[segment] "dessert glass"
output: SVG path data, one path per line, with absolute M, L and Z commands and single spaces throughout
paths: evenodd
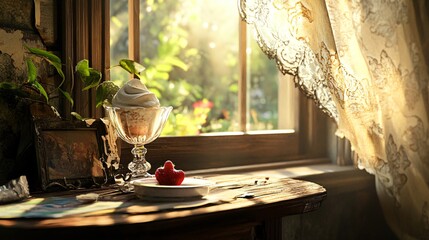
M 171 106 L 167 107 L 134 107 L 126 108 L 114 107 L 104 103 L 104 107 L 108 114 L 109 118 L 110 118 L 118 136 L 127 143 L 135 145 L 131 151 L 134 156 L 133 160 L 129 163 L 128 168 L 131 172 L 131 179 L 146 177 L 150 177 L 153 176 L 147 172 L 151 169 L 151 165 L 145 158 L 146 150 L 145 145 L 150 143 L 156 139 L 161 133 L 170 113 L 173 108 Z

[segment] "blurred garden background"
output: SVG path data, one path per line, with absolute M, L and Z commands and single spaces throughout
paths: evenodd
M 238 96 L 240 76 L 239 47 L 239 15 L 236 0 L 147 0 L 141 0 L 139 13 L 140 25 L 140 63 L 147 68 L 141 79 L 152 92 L 156 94 L 163 106 L 171 105 L 174 109 L 162 135 L 183 136 L 242 131 L 239 124 L 240 114 L 238 110 L 239 102 Z M 245 48 L 247 55 L 247 78 L 241 81 L 247 81 L 247 130 L 272 130 L 278 128 L 278 71 L 274 62 L 269 60 L 261 51 L 252 37 L 252 33 L 249 29 Z M 128 1 L 111 0 L 110 44 L 111 48 L 111 65 L 117 64 L 121 58 L 128 58 Z M 116 68 L 111 68 L 110 79 L 120 86 L 131 78 L 126 72 Z

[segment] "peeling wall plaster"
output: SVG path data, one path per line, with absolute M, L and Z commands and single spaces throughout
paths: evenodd
M 14 63 L 12 63 L 15 68 L 24 69 L 25 60 L 24 57 L 24 52 L 25 52 L 23 44 L 23 32 L 18 30 L 12 32 L 8 32 L 2 29 L 0 29 L 0 52 L 7 54 L 12 58 L 13 62 Z
M 0 28 L 0 64 L 2 65 L 0 68 L 1 70 L 8 70 L 0 72 L 0 78 L 6 79 L 10 81 L 25 81 L 27 78 L 27 71 L 26 60 L 30 55 L 24 46 L 36 47 L 38 48 L 45 49 L 38 35 L 37 35 L 19 30 L 6 30 Z M 47 75 L 48 70 L 45 65 L 47 64 L 42 64 L 42 59 L 37 57 L 31 58 L 38 69 L 39 76 L 43 77 Z

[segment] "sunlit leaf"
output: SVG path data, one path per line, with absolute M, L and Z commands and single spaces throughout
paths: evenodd
M 75 117 L 77 120 L 82 120 L 80 121 L 85 120 L 81 115 L 76 112 L 71 112 L 71 115 Z
M 132 74 L 136 74 L 136 75 L 145 70 L 145 67 L 142 65 L 132 60 L 126 59 L 122 59 L 119 61 L 119 65 L 125 70 Z
M 178 67 L 185 71 L 187 71 L 189 68 L 187 64 L 178 58 L 176 57 L 169 57 L 165 59 L 165 61 L 173 65 L 174 66 Z
M 49 98 L 47 93 L 44 88 L 38 81 L 34 81 L 32 84 L 32 86 L 33 86 L 38 90 L 40 94 L 44 96 L 47 102 L 49 101 Z
M 147 71 L 144 71 L 144 76 L 146 76 L 147 80 L 150 80 L 154 78 L 154 76 L 157 72 L 155 68 L 153 67 L 149 67 L 145 70 Z
M 49 60 L 54 63 L 57 63 L 61 65 L 61 59 L 59 57 L 52 53 L 45 50 L 39 49 L 40 48 L 35 48 L 27 46 L 25 46 L 30 52 L 38 56 L 43 57 Z
M 172 69 L 172 65 L 170 64 L 157 64 L 155 67 L 157 71 L 166 72 L 170 72 Z
M 169 78 L 169 74 L 165 72 L 156 72 L 153 77 L 155 78 L 153 79 L 167 80 Z
M 146 66 L 149 66 L 152 60 L 149 58 L 145 58 L 144 57 L 143 62 Z
M 157 89 L 155 88 L 153 88 L 149 90 L 153 93 L 154 93 L 157 98 L 160 98 L 162 96 L 161 92 Z
M 70 94 L 68 92 L 61 90 L 63 89 L 58 89 L 62 94 L 71 104 L 72 107 L 74 105 L 74 101 Z
M 85 86 L 82 90 L 82 91 L 90 89 L 97 86 L 100 83 L 102 76 L 100 72 L 94 69 L 90 68 L 89 71 L 90 72 L 89 76 L 85 77 L 86 76 L 82 76 L 81 79 L 83 82 Z
M 79 61 L 76 66 L 75 71 L 82 76 L 90 76 L 90 74 L 89 61 L 86 59 L 82 59 L 84 60 Z
M 123 23 L 121 22 L 117 16 L 111 16 L 111 22 L 115 24 L 115 26 L 119 28 L 123 26 Z
M 186 38 L 181 38 L 177 41 L 178 43 L 178 44 L 181 48 L 185 48 L 188 44 L 188 42 Z
M 28 78 L 28 82 L 32 84 L 33 83 L 36 81 L 37 75 L 37 69 L 32 60 L 31 59 L 27 59 L 26 61 L 27 67 Z
M 157 81 L 150 81 L 145 85 L 149 88 L 156 88 L 161 90 L 161 91 L 165 90 L 164 84 L 165 86 L 166 82 L 165 80 L 159 80 Z
M 163 43 L 158 46 L 158 57 L 161 58 L 165 57 L 166 56 L 172 55 L 172 54 L 175 50 L 175 45 L 168 43 Z
M 101 107 L 104 101 L 106 100 L 110 102 L 111 102 L 113 97 L 119 89 L 119 87 L 112 82 L 111 81 L 107 81 L 102 83 L 97 87 L 96 94 L 96 107 Z
M 195 48 L 192 48 L 188 50 L 185 52 L 185 57 L 190 57 L 197 56 L 199 52 L 199 50 Z
M 239 89 L 238 84 L 233 84 L 231 85 L 230 85 L 228 89 L 230 92 L 234 92 L 234 93 L 238 92 Z

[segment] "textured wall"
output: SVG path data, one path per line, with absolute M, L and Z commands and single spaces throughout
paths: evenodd
M 27 73 L 25 59 L 30 56 L 26 53 L 24 45 L 41 48 L 46 48 L 37 30 L 34 25 L 34 5 L 33 0 L 10 0 L 1 2 L 0 7 L 0 83 L 5 82 L 10 82 L 21 83 L 27 79 Z M 20 174 L 17 169 L 29 164 L 19 162 L 17 154 L 19 146 L 23 139 L 31 140 L 31 133 L 28 129 L 24 130 L 26 122 L 22 120 L 28 118 L 25 111 L 26 107 L 9 96 L 5 97 L 3 92 L 0 99 L 0 184 Z M 39 60 L 35 62 L 39 69 L 39 74 L 42 78 L 47 79 L 46 77 L 51 70 Z M 26 158 L 24 155 L 20 157 Z
M 26 31 L 33 31 L 34 4 L 32 0 L 2 0 L 0 6 L 0 28 L 18 29 Z
M 26 45 L 35 47 L 44 48 L 44 45 L 34 25 L 34 8 L 32 0 L 14 0 L 12 1 L 3 1 L 0 5 L 0 82 L 7 81 L 24 81 L 26 78 L 25 57 L 27 56 L 24 47 Z

